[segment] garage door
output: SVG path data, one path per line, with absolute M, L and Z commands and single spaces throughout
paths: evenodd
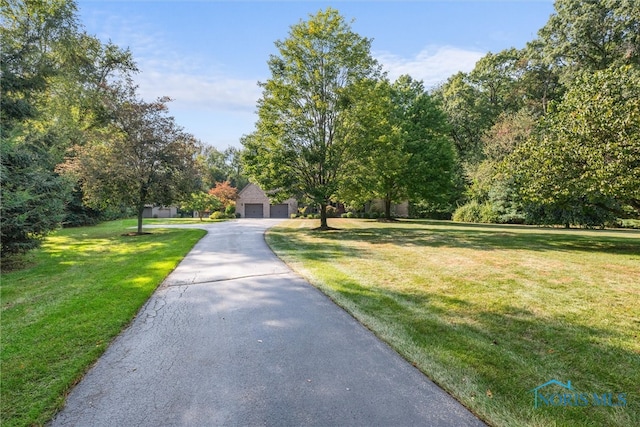
M 279 204 L 275 205 L 270 205 L 270 217 L 273 218 L 286 218 L 289 216 L 288 211 L 288 204 Z
M 245 217 L 248 218 L 263 218 L 264 215 L 263 210 L 263 204 L 245 204 Z

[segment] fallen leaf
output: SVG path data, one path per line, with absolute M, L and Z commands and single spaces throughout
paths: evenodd
M 487 397 L 492 398 L 493 396 L 493 395 L 490 389 L 487 389 L 486 393 Z

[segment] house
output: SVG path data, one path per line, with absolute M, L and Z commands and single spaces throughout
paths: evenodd
M 159 206 L 145 205 L 143 213 L 143 218 L 175 218 L 179 215 L 177 215 L 178 206 Z
M 279 204 L 272 204 L 264 191 L 254 183 L 250 183 L 240 191 L 236 200 L 236 213 L 239 213 L 241 218 L 289 218 L 291 214 L 297 213 L 298 205 L 297 200 L 291 198 Z

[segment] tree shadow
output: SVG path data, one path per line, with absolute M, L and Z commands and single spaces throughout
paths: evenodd
M 401 246 L 445 247 L 476 249 L 486 251 L 509 249 L 521 249 L 533 251 L 572 251 L 628 255 L 640 255 L 640 233 L 622 233 L 618 236 L 597 233 L 580 234 L 553 229 L 532 228 L 525 226 L 509 226 L 439 223 L 403 221 L 399 223 L 388 224 L 380 223 L 376 226 L 341 230 L 339 233 L 321 233 L 322 239 L 338 242 L 344 241 L 365 242 L 373 245 L 386 244 Z M 318 233 L 299 229 L 294 232 L 318 237 Z M 411 227 L 404 227 L 403 224 L 411 224 Z
M 552 379 L 571 380 L 577 392 L 592 393 L 627 393 L 627 399 L 638 399 L 637 388 L 640 377 L 636 368 L 640 360 L 640 354 L 617 344 L 629 340 L 628 334 L 612 325 L 610 329 L 569 321 L 561 315 L 541 315 L 530 309 L 507 304 L 489 309 L 482 304 L 425 290 L 420 294 L 365 287 L 353 280 L 331 291 L 341 295 L 332 297 L 339 305 L 350 306 L 352 314 L 440 385 L 466 403 L 477 402 L 471 409 L 478 411 L 490 398 L 494 405 L 504 406 L 510 414 L 510 422 L 529 420 L 534 414 L 532 389 Z M 578 425 L 588 421 L 598 425 L 614 425 L 610 407 L 592 408 L 580 411 L 536 411 L 535 415 L 557 425 Z M 634 425 L 640 420 L 640 412 L 627 406 L 622 414 L 616 414 Z M 377 318 L 377 325 L 384 325 L 382 333 L 375 324 L 367 323 L 369 318 Z M 472 383 L 468 388 L 458 386 L 468 381 Z M 357 305 L 354 311 L 351 304 L 345 304 L 344 299 Z M 491 396 L 484 395 L 485 390 L 491 390 Z

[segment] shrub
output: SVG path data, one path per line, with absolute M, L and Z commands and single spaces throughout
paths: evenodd
M 291 215 L 290 213 L 290 218 L 293 219 L 300 217 L 297 215 L 299 214 L 293 213 Z
M 499 214 L 492 203 L 487 202 L 480 205 L 480 221 L 477 222 L 488 223 L 499 223 Z
M 228 218 L 228 216 L 224 213 L 220 211 L 216 211 L 212 213 L 209 218 L 215 220 Z
M 233 217 L 236 211 L 236 209 L 235 205 L 228 205 L 225 209 L 225 214 L 229 217 Z
M 356 216 L 357 215 L 352 212 L 347 212 L 346 215 L 347 218 L 355 218 Z
M 481 215 L 480 210 L 480 206 L 477 201 L 472 201 L 462 206 L 461 206 L 455 210 L 452 216 L 452 220 L 458 222 L 480 222 L 480 217 Z
M 452 217 L 452 212 L 454 211 L 454 207 L 448 203 L 435 204 L 422 201 L 409 204 L 409 218 L 420 218 L 442 220 L 450 220 Z
M 481 204 L 474 200 L 460 207 L 454 212 L 452 217 L 453 221 L 460 222 L 485 223 L 500 223 L 501 221 L 500 214 L 496 206 L 490 202 L 486 202 Z

